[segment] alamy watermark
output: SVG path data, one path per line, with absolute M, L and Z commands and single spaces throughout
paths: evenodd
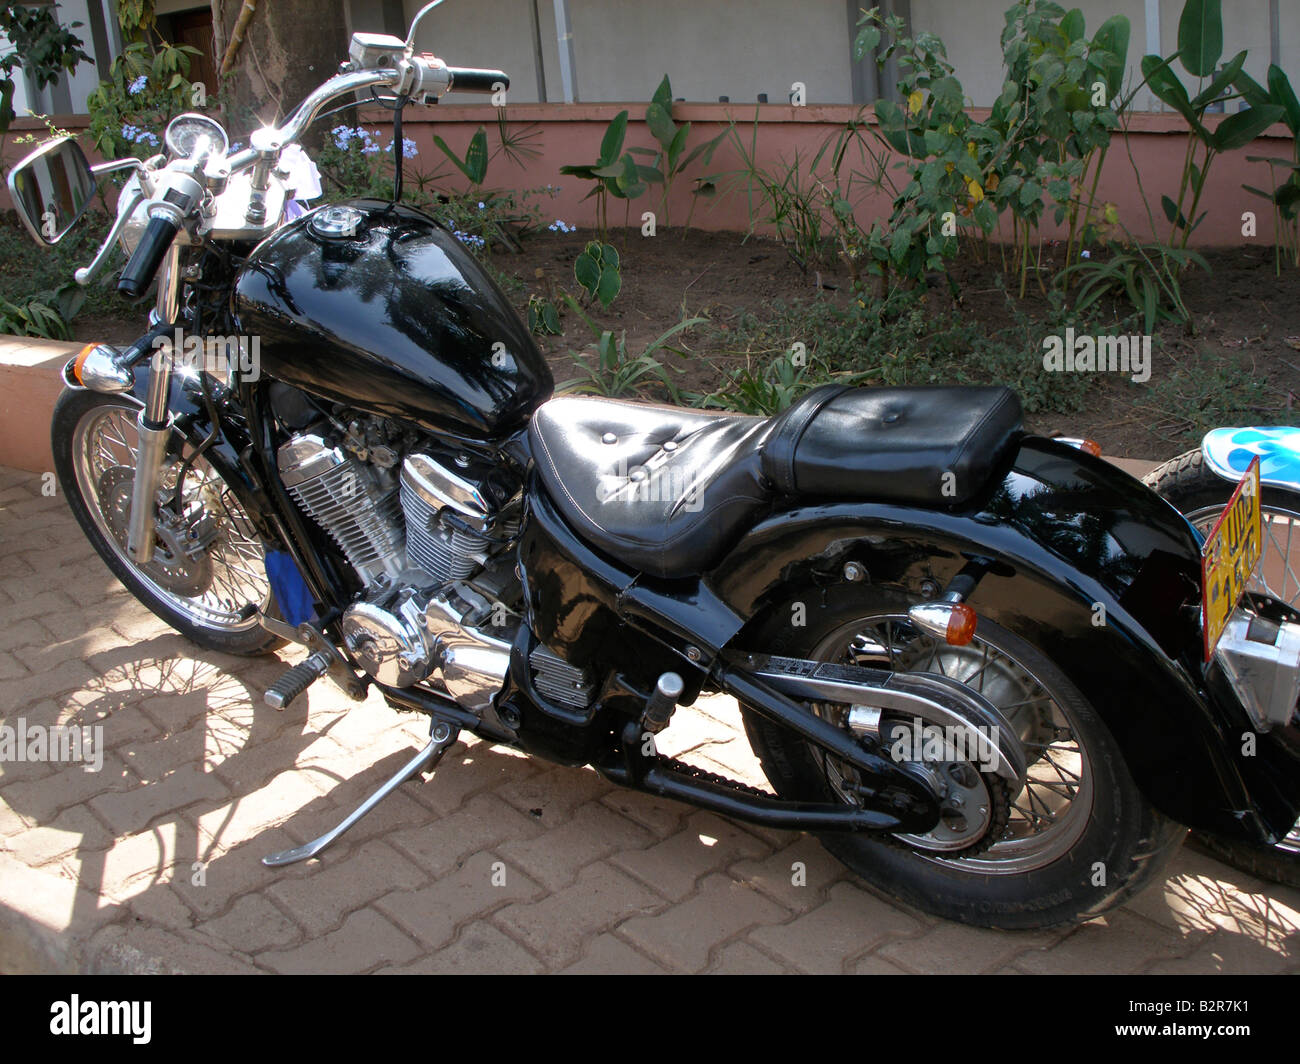
M 0 723 L 0 762 L 51 762 L 82 763 L 87 771 L 98 772 L 103 768 L 103 726 L 53 725 L 29 725 L 25 718 L 19 716 L 13 724 Z
M 1150 378 L 1152 359 L 1152 339 L 1150 335 L 1076 335 L 1073 327 L 1067 327 L 1063 336 L 1056 334 L 1047 336 L 1044 341 L 1043 369 L 1050 372 L 1128 372 L 1133 383 L 1144 383 Z
M 160 369 L 165 359 L 170 359 L 174 369 L 205 372 L 225 382 L 236 370 L 244 381 L 255 382 L 260 376 L 260 336 L 228 335 L 190 335 L 177 326 L 173 335 L 160 335 L 153 339 L 153 369 Z
M 999 748 L 999 729 L 995 726 L 960 726 L 928 724 L 919 717 L 914 717 L 909 725 L 895 724 L 890 733 L 889 754 L 895 762 L 918 762 L 935 763 L 968 762 L 975 765 L 983 772 L 995 772 L 1001 763 Z
M 681 502 L 680 510 L 697 513 L 703 506 L 699 483 L 689 476 L 689 471 L 673 466 L 655 470 L 640 466 L 629 468 L 626 459 L 620 459 L 612 475 L 612 480 L 603 480 L 597 489 L 598 500 L 604 504 L 615 504 Z

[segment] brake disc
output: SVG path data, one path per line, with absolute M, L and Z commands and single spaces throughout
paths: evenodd
M 205 594 L 213 578 L 212 562 L 208 550 L 186 551 L 188 527 L 179 524 L 169 513 L 160 513 L 156 520 L 154 557 L 148 564 L 140 567 L 140 571 L 158 586 L 183 597 L 196 597 Z M 126 552 L 135 471 L 123 464 L 107 468 L 100 476 L 97 486 L 98 499 L 108 527 L 121 548 Z

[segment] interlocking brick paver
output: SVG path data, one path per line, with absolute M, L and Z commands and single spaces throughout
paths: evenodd
M 200 923 L 199 927 L 210 935 L 222 941 L 238 942 L 244 950 L 255 952 L 291 945 L 302 937 L 302 929 L 260 894 L 249 894 L 239 899 L 226 915 Z
M 736 941 L 724 947 L 719 952 L 717 962 L 708 968 L 709 974 L 791 974 L 793 969 L 776 961 L 745 941 Z
M 975 974 L 995 971 L 1017 955 L 1030 948 L 1043 948 L 1065 936 L 1066 931 L 1030 932 L 1008 932 L 983 929 L 957 923 L 941 921 L 928 931 L 917 937 L 886 943 L 874 951 L 879 957 L 921 974 Z
M 662 908 L 664 900 L 606 862 L 597 862 L 586 867 L 571 885 L 531 903 L 511 905 L 497 914 L 495 921 L 555 968 L 574 962 L 580 953 L 583 942 L 628 917 Z
M 700 972 L 709 961 L 711 949 L 751 925 L 770 924 L 786 918 L 786 912 L 748 885 L 721 875 L 714 875 L 704 879 L 695 895 L 655 915 L 630 919 L 620 925 L 619 932 L 644 951 L 677 972 Z
M 316 867 L 298 866 L 293 875 L 283 873 L 265 892 L 311 933 L 318 934 L 337 926 L 347 914 L 366 905 L 392 890 L 415 887 L 426 882 L 426 877 L 414 864 L 404 859 L 382 840 L 370 840 L 350 853 L 322 854 Z
M 770 952 L 785 959 L 800 970 L 811 973 L 840 973 L 847 958 L 870 951 L 890 936 L 915 935 L 923 926 L 912 916 L 850 883 L 837 883 L 829 889 L 827 902 L 783 925 L 759 928 L 749 937 Z
M 832 883 L 849 878 L 850 873 L 813 838 L 797 835 L 793 843 L 758 860 L 741 860 L 728 868 L 729 874 L 752 884 L 762 892 L 793 911 L 804 912 L 823 903 L 826 891 Z
M 532 819 L 514 809 L 492 793 L 475 795 L 454 812 L 441 817 L 431 816 L 427 813 L 413 826 L 394 832 L 388 839 L 393 845 L 421 866 L 433 878 L 441 877 L 462 864 L 465 858 L 483 849 L 498 849 L 498 844 L 538 838 L 541 830 Z M 531 876 L 530 868 L 502 848 L 502 856 Z
M 643 850 L 627 851 L 615 855 L 611 861 L 670 899 L 679 900 L 691 892 L 699 878 L 743 858 L 751 858 L 767 852 L 767 846 L 734 823 L 708 812 L 695 812 L 684 821 L 680 831 L 662 842 Z
M 538 884 L 491 852 L 480 852 L 465 861 L 459 868 L 418 889 L 399 891 L 385 895 L 376 904 L 377 908 L 431 949 L 450 941 L 458 929 L 476 917 L 489 914 L 505 905 L 537 897 L 543 892 Z
M 54 861 L 62 855 L 75 851 L 102 851 L 113 845 L 113 835 L 84 806 L 72 806 L 62 812 L 50 822 L 12 835 L 5 840 L 5 846 L 11 854 L 32 867 L 39 867 Z
M 622 974 L 633 975 L 668 974 L 664 967 L 642 954 L 612 933 L 606 932 L 595 937 L 591 942 L 584 956 L 579 960 L 560 970 L 560 974 L 580 974 L 593 975 Z
M 1018 954 L 1012 962 L 1019 969 L 1036 974 L 1077 973 L 1085 974 L 1138 973 L 1158 962 L 1183 956 L 1192 951 L 1194 939 L 1169 931 L 1131 914 L 1119 911 L 1091 921 L 1071 932 L 1050 948 L 1031 949 Z M 1104 939 L 1109 948 L 1099 948 Z
M 569 819 L 557 827 L 526 840 L 511 840 L 498 847 L 499 851 L 548 888 L 558 889 L 573 881 L 584 865 L 617 851 L 651 843 L 652 836 L 638 825 L 598 802 L 590 802 L 576 809 Z
M 420 952 L 415 942 L 373 909 L 364 909 L 348 916 L 341 927 L 323 936 L 313 937 L 294 949 L 269 951 L 256 955 L 257 962 L 272 970 L 287 974 L 337 974 L 371 970 L 379 966 L 410 961 Z
M 490 923 L 480 921 L 466 925 L 460 934 L 454 941 L 435 952 L 426 953 L 418 960 L 410 964 L 379 969 L 376 974 L 537 974 L 546 970 L 544 965 L 525 949 Z
M 392 712 L 375 693 L 355 704 L 325 680 L 280 714 L 262 704 L 262 693 L 304 650 L 292 645 L 269 659 L 246 659 L 203 651 L 179 636 L 125 592 L 84 542 L 63 501 L 39 496 L 40 478 L 0 468 L 0 721 L 101 725 L 107 751 L 101 773 L 45 762 L 0 762 L 0 872 L 0 902 L 77 932 L 93 971 L 571 972 L 575 973 L 843 971 L 888 974 L 937 971 L 1300 972 L 1300 893 L 1264 883 L 1186 848 L 1154 887 L 1084 929 L 1020 935 L 987 932 L 922 916 L 865 888 L 812 838 L 725 820 L 680 804 L 614 787 L 593 771 L 560 767 L 463 736 L 428 782 L 405 784 L 318 861 L 271 870 L 260 859 L 330 829 L 425 741 L 424 718 Z M 733 699 L 711 696 L 679 710 L 659 746 L 692 762 L 764 786 Z M 492 886 L 493 863 L 505 871 L 504 885 Z

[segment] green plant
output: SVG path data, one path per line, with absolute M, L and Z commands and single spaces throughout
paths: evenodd
M 0 35 L 10 47 L 0 53 L 0 144 L 16 116 L 12 103 L 16 85 L 13 72 L 20 70 L 30 77 L 38 90 L 55 83 L 65 72 L 73 73 L 80 62 L 91 62 L 93 58 L 81 49 L 83 41 L 70 31 L 83 25 L 77 20 L 66 26 L 58 23 L 54 5 L 29 6 L 10 4 L 0 9 Z
M 534 335 L 560 335 L 562 332 L 559 309 L 554 301 L 537 295 L 530 295 L 527 307 L 527 313 L 529 328 Z
M 691 123 L 676 124 L 672 117 L 673 96 L 669 77 L 665 75 L 652 97 L 646 113 L 647 127 L 659 146 L 658 150 L 639 147 L 630 148 L 628 152 L 650 157 L 652 161 L 651 168 L 639 170 L 645 180 L 662 185 L 661 204 L 665 226 L 670 224 L 669 199 L 673 183 L 697 158 L 707 164 L 711 162 L 713 154 L 726 135 L 725 130 L 710 140 L 698 145 L 687 154 L 686 147 L 691 132 Z M 703 186 L 697 186 L 697 195 Z
M 1296 267 L 1300 267 L 1300 102 L 1285 73 L 1275 64 L 1267 68 L 1267 91 L 1243 72 L 1238 83 L 1244 99 L 1253 107 L 1269 104 L 1283 107 L 1283 121 L 1292 135 L 1292 155 L 1290 159 L 1253 156 L 1247 156 L 1248 161 L 1265 163 L 1269 166 L 1271 179 L 1277 183 L 1271 192 L 1247 185 L 1242 186 L 1248 191 L 1269 201 L 1274 215 L 1275 249 L 1275 271 L 1280 275 L 1282 254 L 1286 253 Z M 1277 172 L 1280 168 L 1287 176 L 1278 183 Z
M 888 221 L 874 221 L 867 233 L 870 272 L 881 276 L 881 292 L 888 291 L 890 274 L 898 274 L 918 284 L 930 270 L 945 270 L 945 260 L 955 254 L 957 226 L 975 224 L 987 235 L 996 226 L 996 213 L 985 195 L 985 170 L 981 163 L 980 142 L 988 140 L 990 132 L 972 119 L 965 107 L 964 92 L 939 36 L 925 31 L 909 36 L 899 16 L 882 17 L 874 7 L 861 18 L 854 48 L 860 56 L 876 50 L 878 65 L 894 62 L 898 71 L 897 89 L 904 103 L 882 97 L 874 106 L 880 135 L 886 144 L 904 158 L 908 182 L 895 197 Z M 884 38 L 886 48 L 876 48 Z
M 611 245 L 593 241 L 589 243 L 575 261 L 574 270 L 575 278 L 590 298 L 598 300 L 604 308 L 609 308 L 621 289 L 620 257 L 616 249 Z
M 109 77 L 88 95 L 87 106 L 91 118 L 89 133 L 95 148 L 107 158 L 137 154 L 146 157 L 156 153 L 161 141 L 158 133 L 175 115 L 198 108 L 207 99 L 202 84 L 189 82 L 191 57 L 201 53 L 192 46 L 171 44 L 156 33 L 151 24 L 152 36 L 129 42 L 111 65 Z M 124 31 L 130 33 L 126 19 L 127 5 L 120 5 L 119 12 Z
M 471 138 L 463 158 L 459 157 L 446 143 L 441 136 L 435 135 L 433 139 L 435 144 L 470 182 L 475 187 L 481 186 L 486 178 L 489 162 L 486 129 L 481 125 Z
M 1102 24 L 1090 40 L 1082 12 L 1042 0 L 1021 0 L 1007 11 L 1001 40 L 1007 79 L 989 121 L 1002 144 L 989 181 L 999 212 L 1010 209 L 1018 231 L 1017 256 L 1022 297 L 1030 258 L 1029 241 L 1042 216 L 1044 194 L 1054 203 L 1057 224 L 1069 220 L 1064 265 L 1075 263 L 1095 205 L 1097 186 L 1111 139 L 1126 103 L 1120 98 L 1131 32 L 1128 18 L 1116 15 Z M 1091 190 L 1084 195 L 1091 174 Z
M 615 339 L 612 331 L 600 329 L 573 298 L 566 295 L 564 301 L 569 308 L 581 317 L 596 338 L 596 356 L 594 364 L 576 354 L 570 354 L 580 375 L 559 385 L 556 390 L 616 397 L 643 395 L 648 388 L 663 391 L 672 402 L 680 402 L 679 392 L 667 369 L 655 355 L 662 350 L 683 353 L 667 344 L 673 337 L 705 321 L 702 317 L 685 318 L 648 343 L 640 354 L 635 355 L 628 351 L 625 332 Z
M 67 282 L 56 290 L 43 292 L 13 302 L 0 298 L 0 333 L 63 340 L 71 339 L 69 324 L 85 300 L 85 293 L 75 282 Z
M 797 363 L 786 353 L 773 358 L 765 368 L 758 369 L 751 363 L 730 372 L 724 387 L 708 394 L 691 396 L 691 405 L 756 415 L 772 416 L 786 409 L 800 396 L 826 380 L 819 367 L 810 362 Z
M 629 201 L 643 195 L 647 189 L 647 181 L 658 180 L 658 172 L 649 167 L 637 164 L 632 154 L 623 150 L 629 114 L 625 109 L 613 119 L 603 135 L 598 159 L 592 164 L 562 166 L 559 173 L 594 182 L 593 188 L 585 198 L 596 197 L 599 229 L 602 242 L 606 239 L 608 229 L 607 202 L 609 196 Z
M 1252 103 L 1249 95 L 1255 86 L 1242 75 L 1247 51 L 1238 52 L 1221 70 L 1219 66 L 1223 48 L 1223 32 L 1220 0 L 1185 0 L 1178 28 L 1178 52 L 1166 58 L 1146 54 L 1140 63 L 1145 80 L 1157 97 L 1181 115 L 1191 130 L 1177 197 L 1161 196 L 1162 209 L 1171 226 L 1170 241 L 1184 248 L 1206 214 L 1197 214 L 1211 166 L 1218 154 L 1245 147 L 1269 126 L 1285 117 L 1283 107 L 1267 102 Z M 1210 105 L 1244 96 L 1250 106 L 1223 119 L 1212 131 L 1204 121 Z M 1196 81 L 1196 96 L 1192 96 L 1172 67 L 1175 58 Z
M 1144 334 L 1151 335 L 1160 320 L 1189 325 L 1192 317 L 1183 300 L 1179 276 L 1191 264 L 1209 271 L 1209 265 L 1203 257 L 1190 249 L 1174 248 L 1159 244 L 1144 246 L 1135 244 L 1128 246 L 1113 245 L 1109 257 L 1086 259 L 1065 268 L 1064 275 L 1076 275 L 1080 280 L 1075 306 L 1076 312 L 1085 313 L 1107 295 L 1127 298 L 1136 312 L 1143 316 Z

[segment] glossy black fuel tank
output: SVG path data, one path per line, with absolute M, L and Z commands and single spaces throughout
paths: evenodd
M 554 379 L 528 331 L 497 286 L 455 236 L 420 211 L 371 199 L 347 203 L 362 213 L 352 236 L 319 236 L 310 223 L 315 211 L 282 228 L 258 247 L 236 279 L 233 301 L 234 317 L 242 334 L 260 339 L 261 373 L 324 397 L 437 430 L 481 438 L 499 437 L 518 429 L 551 394 Z

